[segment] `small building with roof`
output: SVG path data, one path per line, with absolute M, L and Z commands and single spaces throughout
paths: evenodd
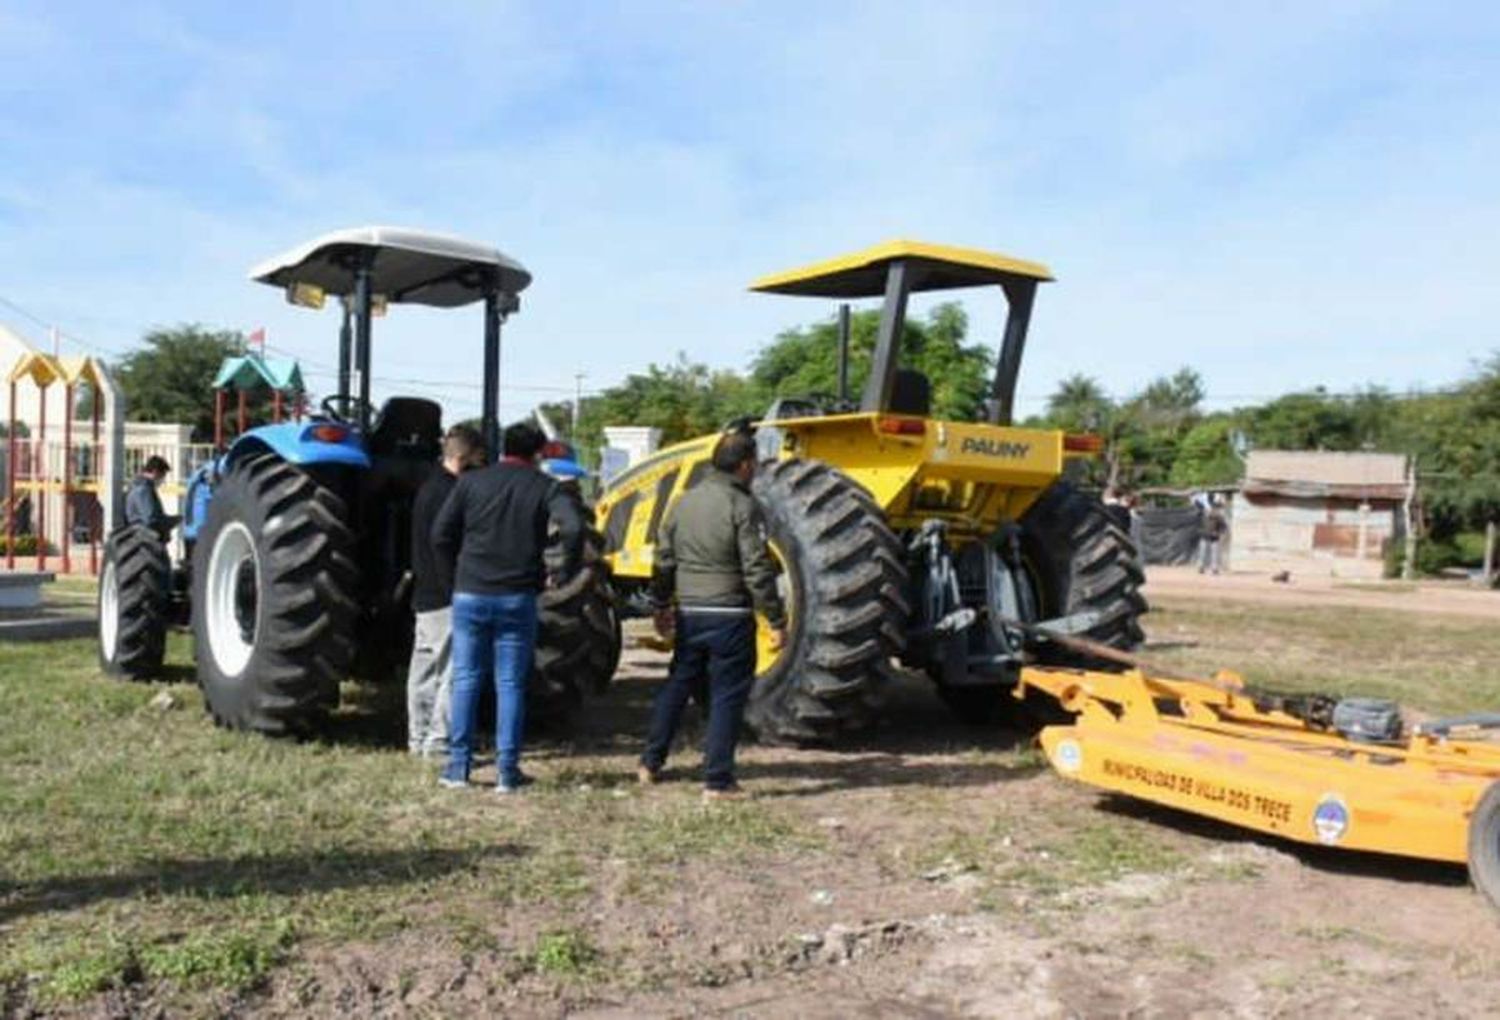
M 1353 578 L 1378 578 L 1383 575 L 1385 559 L 1392 547 L 1404 541 L 1415 482 L 1407 456 L 1392 453 L 1258 450 L 1247 454 L 1244 479 L 1232 502 L 1230 541 L 1235 570 L 1290 570 Z

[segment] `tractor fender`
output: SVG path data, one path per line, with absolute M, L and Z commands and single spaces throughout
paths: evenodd
M 297 466 L 338 465 L 367 469 L 372 465 L 360 432 L 356 427 L 332 422 L 315 420 L 301 423 L 287 422 L 259 427 L 248 431 L 234 440 L 218 465 L 219 471 L 224 472 L 249 454 L 269 452 L 286 462 Z
M 270 453 L 284 461 L 298 466 L 339 465 L 368 469 L 371 463 L 358 430 L 350 426 L 323 421 L 283 423 L 254 428 L 237 437 L 225 452 L 199 467 L 189 478 L 184 503 L 183 538 L 195 542 L 205 520 L 214 489 L 221 479 L 235 464 L 249 456 Z
M 218 473 L 216 458 L 203 464 L 190 475 L 183 500 L 182 529 L 183 538 L 190 542 L 195 541 L 206 517 L 209 502 L 212 495 L 212 487 Z

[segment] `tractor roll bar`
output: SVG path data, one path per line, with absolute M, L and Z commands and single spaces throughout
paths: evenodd
M 368 253 L 356 266 L 354 283 L 355 369 L 359 390 L 359 406 L 360 424 L 366 431 L 370 426 L 370 398 L 371 384 L 370 375 L 372 290 L 371 285 L 371 265 L 374 253 Z
M 904 324 L 907 303 L 912 284 L 910 268 L 906 259 L 891 261 L 888 267 L 884 299 L 872 366 L 861 403 L 861 411 L 880 412 L 888 409 L 893 388 L 899 352 L 899 344 Z
M 1038 281 L 1030 279 L 1017 279 L 1001 283 L 1009 305 L 1001 349 L 992 386 L 988 418 L 991 424 L 1009 425 L 1013 423 L 1014 397 Z
M 484 306 L 485 319 L 482 409 L 482 431 L 488 456 L 492 462 L 499 460 L 502 452 L 498 413 L 498 402 L 500 375 L 501 329 L 508 316 L 519 308 L 519 295 L 504 288 L 503 281 L 497 278 L 490 281 L 485 293 Z

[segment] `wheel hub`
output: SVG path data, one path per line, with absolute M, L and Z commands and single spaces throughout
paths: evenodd
M 219 669 L 224 675 L 232 677 L 243 671 L 253 653 L 258 622 L 259 571 L 254 540 L 246 526 L 237 520 L 225 526 L 215 539 L 208 565 L 203 611 L 210 650 Z
M 116 654 L 119 624 L 118 614 L 119 610 L 118 575 L 116 565 L 112 559 L 106 562 L 100 584 L 100 608 L 99 612 L 100 644 L 106 662 L 113 662 Z

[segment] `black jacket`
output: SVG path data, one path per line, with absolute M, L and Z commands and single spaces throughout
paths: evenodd
M 496 465 L 464 474 L 457 482 L 435 520 L 430 536 L 438 558 L 452 569 L 455 593 L 488 595 L 541 590 L 546 582 L 544 560 L 549 520 L 558 527 L 563 554 L 562 579 L 572 578 L 580 564 L 585 525 L 574 497 L 529 463 L 507 460 Z
M 179 520 L 178 516 L 165 514 L 155 484 L 151 478 L 143 474 L 134 478 L 127 493 L 125 504 L 125 520 L 128 525 L 142 525 L 154 529 L 165 540 Z
M 439 513 L 456 484 L 457 478 L 444 468 L 439 468 L 418 490 L 412 509 L 412 541 L 411 558 L 413 577 L 412 608 L 414 612 L 429 612 L 449 607 L 453 588 L 452 564 L 438 555 L 431 539 L 433 527 Z

